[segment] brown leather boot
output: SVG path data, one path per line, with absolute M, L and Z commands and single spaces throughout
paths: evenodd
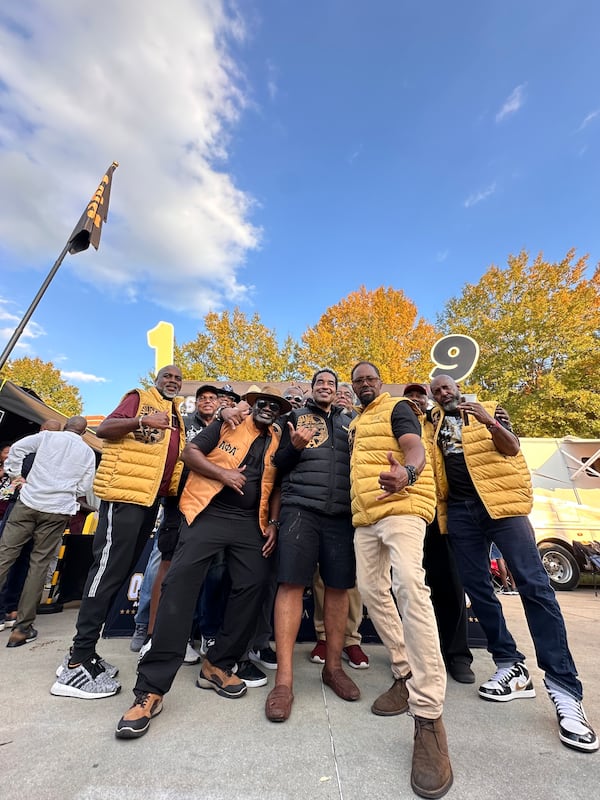
M 379 696 L 372 704 L 371 709 L 373 714 L 381 716 L 393 716 L 408 712 L 408 689 L 406 685 L 407 679 L 411 677 L 412 673 L 410 673 L 395 680 L 390 689 Z
M 451 786 L 453 781 L 453 776 L 449 758 L 446 734 L 441 717 L 435 719 L 431 719 L 415 716 L 415 726 L 411 781 L 411 785 L 414 792 L 421 797 L 428 798 L 441 798 Z

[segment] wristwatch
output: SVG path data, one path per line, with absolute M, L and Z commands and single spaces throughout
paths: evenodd
M 280 523 L 279 521 L 274 519 L 270 519 L 269 521 L 268 519 L 268 525 L 273 525 L 275 526 L 278 531 L 280 527 Z

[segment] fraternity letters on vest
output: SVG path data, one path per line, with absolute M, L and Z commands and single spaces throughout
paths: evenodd
M 206 457 L 210 462 L 227 469 L 237 468 L 242 464 L 254 440 L 261 434 L 261 430 L 254 423 L 252 416 L 248 416 L 241 425 L 232 430 L 226 425 L 222 425 L 219 443 Z M 189 525 L 224 486 L 220 481 L 202 476 L 191 471 L 182 494 L 179 506 Z M 273 465 L 273 456 L 279 444 L 280 436 L 279 429 L 273 425 L 267 432 L 268 440 L 264 455 L 259 514 L 259 522 L 262 532 L 266 530 L 269 517 L 269 500 L 275 481 L 276 469 Z

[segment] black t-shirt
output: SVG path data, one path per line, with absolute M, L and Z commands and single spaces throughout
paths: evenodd
M 242 495 L 232 488 L 226 486 L 212 499 L 209 505 L 213 512 L 223 516 L 254 516 L 259 505 L 260 501 L 261 479 L 263 471 L 264 453 L 267 442 L 266 434 L 262 434 L 257 437 L 251 445 L 245 458 L 240 465 L 246 467 L 244 473 L 246 480 Z M 213 421 L 197 435 L 191 442 L 207 456 L 216 447 L 221 437 L 222 422 L 218 421 Z
M 392 431 L 396 439 L 406 434 L 415 434 L 421 438 L 421 426 L 418 418 L 412 409 L 409 403 L 405 401 L 399 401 L 395 406 L 391 415 L 391 421 Z
M 444 459 L 449 491 L 448 502 L 459 501 L 478 497 L 478 493 L 469 474 L 464 455 L 462 436 L 463 421 L 459 411 L 446 413 L 439 433 L 438 440 Z M 507 425 L 502 425 L 508 429 Z

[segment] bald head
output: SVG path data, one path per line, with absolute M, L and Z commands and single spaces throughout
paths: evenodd
M 155 387 L 165 399 L 173 400 L 177 396 L 181 389 L 182 383 L 182 374 L 180 369 L 174 365 L 168 365 L 160 369 L 157 374 L 155 382 Z
M 65 424 L 64 430 L 73 432 L 79 435 L 83 435 L 87 428 L 87 420 L 82 416 L 74 416 L 69 418 Z
M 450 412 L 455 411 L 461 401 L 461 394 L 458 384 L 449 375 L 439 375 L 432 379 L 430 386 L 432 394 L 435 400 L 445 411 Z
M 58 431 L 62 430 L 62 425 L 58 420 L 52 419 L 48 419 L 41 423 L 40 431 Z

